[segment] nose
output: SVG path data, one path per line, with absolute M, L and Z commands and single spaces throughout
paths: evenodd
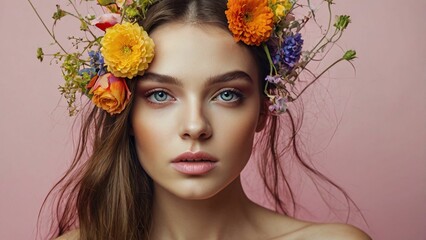
M 201 106 L 197 104 L 192 104 L 185 107 L 185 109 L 182 113 L 182 120 L 180 132 L 180 136 L 182 139 L 203 140 L 209 139 L 212 135 L 212 128 L 208 118 L 204 112 Z

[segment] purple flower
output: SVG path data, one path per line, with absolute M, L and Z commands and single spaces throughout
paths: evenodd
M 276 84 L 280 83 L 282 80 L 282 79 L 281 75 L 277 75 L 273 76 L 269 75 L 267 76 L 266 76 L 265 80 L 271 83 Z
M 301 33 L 297 33 L 294 35 L 286 36 L 282 45 L 279 49 L 277 49 L 273 58 L 273 61 L 275 65 L 282 65 L 288 69 L 290 69 L 294 67 L 299 60 L 301 55 L 303 43 L 304 41 L 301 37 Z
M 278 96 L 271 99 L 271 100 L 273 104 L 269 106 L 269 111 L 276 114 L 284 113 L 287 109 L 287 103 L 286 99 L 280 96 Z

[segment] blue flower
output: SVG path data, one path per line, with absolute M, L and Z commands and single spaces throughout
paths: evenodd
M 100 76 L 106 73 L 104 59 L 102 55 L 99 51 L 95 52 L 96 51 L 91 51 L 89 53 L 91 69 L 92 68 L 96 69 L 98 75 Z
M 90 66 L 87 68 L 82 69 L 77 73 L 82 76 L 83 76 L 87 74 L 89 78 L 90 79 L 97 75 L 100 76 L 104 75 L 106 73 L 105 62 L 104 64 L 104 59 L 100 52 L 98 52 L 92 51 L 88 52 L 90 59 Z
M 78 73 L 80 76 L 84 76 L 84 74 L 87 74 L 89 78 L 90 79 L 94 77 L 96 74 L 97 76 L 97 70 L 94 68 L 83 68 L 85 69 L 81 69 Z
M 281 47 L 276 51 L 274 56 L 273 61 L 275 65 L 280 65 L 288 69 L 290 69 L 294 67 L 299 60 L 302 52 L 302 46 L 304 41 L 302 38 L 300 33 L 296 33 L 295 35 L 292 35 L 285 37 L 284 41 Z

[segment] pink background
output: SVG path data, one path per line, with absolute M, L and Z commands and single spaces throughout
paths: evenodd
M 356 62 L 356 73 L 345 63 L 336 68 L 311 92 L 312 96 L 307 105 L 307 122 L 304 134 L 310 144 L 317 166 L 349 192 L 363 212 L 369 224 L 357 224 L 375 239 L 392 240 L 426 240 L 426 26 L 426 1 L 420 0 L 399 1 L 393 0 L 357 1 L 338 1 L 336 14 L 349 13 L 354 20 L 340 45 L 344 48 L 355 48 L 360 58 Z M 54 182 L 59 178 L 71 159 L 73 147 L 71 136 L 72 119 L 68 119 L 64 101 L 60 99 L 57 87 L 62 81 L 58 67 L 38 63 L 35 57 L 36 47 L 47 47 L 50 40 L 26 1 L 4 1 L 0 10 L 0 55 L 1 59 L 0 102 L 1 117 L 0 124 L 0 239 L 34 239 L 36 218 L 43 199 Z M 54 11 L 56 1 L 34 1 L 46 20 L 51 24 L 51 15 Z M 338 130 L 333 136 L 335 126 Z

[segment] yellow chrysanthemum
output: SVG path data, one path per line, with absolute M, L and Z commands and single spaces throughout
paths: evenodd
M 273 19 L 274 15 L 271 8 L 268 5 L 267 0 L 228 0 L 228 10 L 225 12 L 229 23 L 229 28 L 233 34 L 235 40 L 238 41 L 240 40 L 249 45 L 259 45 L 270 38 L 273 26 Z
M 149 63 L 153 60 L 154 54 L 154 43 L 145 30 L 136 23 L 134 24 L 125 22 L 122 24 L 117 24 L 112 27 L 106 29 L 105 35 L 101 41 L 101 51 L 108 71 L 117 77 L 126 77 L 130 79 L 138 75 L 142 75 L 147 68 Z
M 286 16 L 287 14 L 291 9 L 293 5 L 292 4 L 289 0 L 271 0 L 271 6 L 273 10 L 274 8 L 274 12 L 276 19 L 277 20 L 278 20 Z

